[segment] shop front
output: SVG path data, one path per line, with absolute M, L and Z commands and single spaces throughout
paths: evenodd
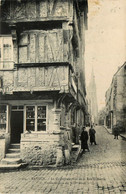
M 61 110 L 56 108 L 55 110 L 53 100 L 24 100 L 23 101 L 19 100 L 11 100 L 6 102 L 6 104 L 4 100 L 3 103 L 5 103 L 0 105 L 0 131 L 9 136 L 8 141 L 5 140 L 5 144 L 6 149 L 3 158 L 5 155 L 10 144 L 20 144 L 20 155 L 23 162 L 30 164 L 37 165 L 41 165 L 56 164 L 58 159 L 57 152 L 58 154 L 60 149 L 60 163 L 63 164 L 64 162 L 64 157 L 63 155 L 64 149 L 71 149 L 71 141 L 68 134 L 65 129 L 61 130 L 60 126 L 60 122 Z M 64 137 L 67 133 L 67 137 L 64 143 Z
M 12 101 L 8 102 L 8 104 L 1 104 L 0 107 L 0 131 L 3 132 L 9 133 L 11 138 L 11 143 L 20 143 L 21 137 L 21 133 L 25 133 L 26 131 L 33 132 L 45 132 L 48 130 L 47 125 L 47 118 L 48 106 L 51 110 L 51 107 L 53 107 L 53 105 L 48 105 L 48 103 L 43 104 L 43 102 L 42 101 L 36 102 L 38 101 L 34 102 L 29 100 L 30 101 L 22 101 L 22 105 L 20 102 Z M 17 104 L 18 102 L 18 106 Z

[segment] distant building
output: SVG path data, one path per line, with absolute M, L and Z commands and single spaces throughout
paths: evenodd
M 124 63 L 118 70 L 114 75 L 112 81 L 112 82 L 109 88 L 106 92 L 106 115 L 107 113 L 106 120 L 106 124 L 109 128 L 113 128 L 114 125 L 118 125 L 121 131 L 125 131 L 126 133 L 126 63 Z
M 101 109 L 98 113 L 98 124 L 101 125 L 105 125 L 106 113 L 106 108 L 105 107 Z
M 3 0 L 0 8 L 1 12 L 0 45 L 0 133 L 2 133 L 2 140 L 0 137 L 0 160 L 5 156 L 10 144 L 20 144 L 20 155 L 23 162 L 34 165 L 41 165 L 56 164 L 58 161 L 58 154 L 60 151 L 62 158 L 61 164 L 65 162 L 65 150 L 71 153 L 72 142 L 77 143 L 77 126 L 83 126 L 85 122 L 86 106 L 85 95 L 86 97 L 84 63 L 85 39 L 85 33 L 87 17 L 87 0 L 80 0 L 76 1 L 72 0 L 25 0 Z
M 89 84 L 87 88 L 87 94 L 88 104 L 90 108 L 88 108 L 91 115 L 91 122 L 97 124 L 98 122 L 98 108 L 97 99 L 97 95 L 96 86 L 94 72 L 92 68 L 91 78 Z

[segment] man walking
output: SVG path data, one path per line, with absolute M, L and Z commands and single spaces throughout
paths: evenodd
M 90 142 L 92 146 L 93 142 L 96 146 L 97 144 L 96 145 L 95 135 L 96 131 L 95 130 L 93 127 L 93 125 L 91 125 L 91 128 L 89 130 Z

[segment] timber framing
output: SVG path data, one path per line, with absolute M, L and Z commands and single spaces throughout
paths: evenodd
M 85 25 L 87 14 L 87 0 L 2 0 L 0 7 L 1 14 L 0 23 L 2 30 L 0 30 L 0 72 L 0 129 L 8 134 L 8 145 L 11 143 L 21 143 L 21 158 L 23 162 L 34 165 L 52 165 L 50 164 L 62 165 L 67 162 L 66 151 L 71 155 L 72 143 L 79 144 L 79 133 L 82 126 L 86 125 L 85 120 L 87 107 L 86 100 L 84 63 L 85 31 Z M 59 150 L 61 152 L 62 162 L 59 158 Z M 1 117 L 1 112 L 5 117 Z M 36 153 L 36 148 L 38 149 Z
M 73 68 L 71 64 L 67 62 L 58 62 L 52 63 L 54 62 L 50 63 L 52 62 L 48 63 L 15 63 L 15 67 L 19 68 L 24 67 L 28 68 L 31 67 L 47 67 L 52 66 L 56 67 L 63 66 L 69 66 L 71 71 L 72 71 L 72 74 L 74 72 Z

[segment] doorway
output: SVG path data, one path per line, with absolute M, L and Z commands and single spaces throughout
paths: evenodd
M 21 135 L 22 132 L 23 134 L 23 111 L 11 111 L 11 143 L 20 143 Z

